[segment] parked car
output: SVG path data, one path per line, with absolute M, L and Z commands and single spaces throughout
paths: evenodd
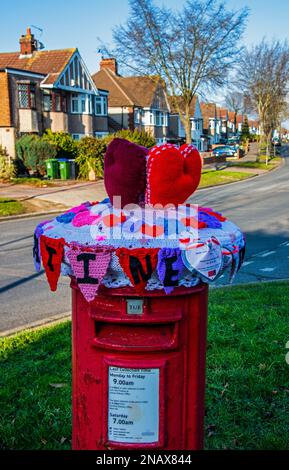
M 237 148 L 239 148 L 240 144 L 240 138 L 238 136 L 235 136 L 228 138 L 228 142 L 227 142 L 230 146 L 232 145 L 236 147 Z
M 219 145 L 220 144 L 226 145 L 227 143 L 227 138 L 223 137 L 221 137 L 219 141 Z
M 238 155 L 238 150 L 236 147 L 227 145 L 225 146 L 219 146 L 213 149 L 212 154 L 215 157 L 237 157 Z
M 272 139 L 272 144 L 276 147 L 281 147 L 282 143 L 281 145 L 281 140 L 279 138 L 275 137 Z

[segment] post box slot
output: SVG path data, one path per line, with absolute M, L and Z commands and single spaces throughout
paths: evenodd
M 179 324 L 178 322 L 165 325 L 155 324 L 149 326 L 145 325 L 136 325 L 132 326 L 125 324 L 116 324 L 96 322 L 95 327 L 95 337 L 93 340 L 93 345 L 105 349 L 128 351 L 134 350 L 137 351 L 150 351 L 173 350 L 178 346 Z

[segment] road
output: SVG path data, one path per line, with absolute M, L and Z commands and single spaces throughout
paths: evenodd
M 231 220 L 241 227 L 247 236 L 247 252 L 245 262 L 234 283 L 241 283 L 283 279 L 289 279 L 289 147 L 284 147 L 283 152 L 285 159 L 283 167 L 273 172 L 238 183 L 201 190 L 191 197 L 190 202 L 200 204 L 220 211 Z M 51 317 L 56 317 L 70 310 L 70 292 L 68 279 L 60 277 L 57 294 L 51 293 L 47 284 L 44 273 L 37 274 L 34 270 L 31 251 L 33 231 L 38 222 L 45 217 L 26 219 L 19 221 L 0 222 L 0 332 L 19 327 Z M 218 284 L 226 284 L 226 277 L 219 279 Z

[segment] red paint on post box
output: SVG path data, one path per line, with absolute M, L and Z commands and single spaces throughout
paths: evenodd
M 197 450 L 203 448 L 203 433 L 205 378 L 205 362 L 207 319 L 207 285 L 203 284 L 194 288 L 177 288 L 168 296 L 159 291 L 147 292 L 140 298 L 132 288 L 108 289 L 101 287 L 97 298 L 91 303 L 86 302 L 74 281 L 72 280 L 73 341 L 73 450 L 144 449 L 183 450 Z

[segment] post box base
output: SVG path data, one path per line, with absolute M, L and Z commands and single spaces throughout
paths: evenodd
M 208 286 L 203 284 L 191 289 L 177 288 L 168 296 L 159 291 L 147 292 L 141 298 L 132 288 L 110 289 L 101 289 L 95 300 L 90 303 L 86 301 L 72 279 L 72 331 L 73 391 L 72 395 L 73 409 L 73 425 L 72 448 L 76 450 L 148 449 L 163 450 L 200 450 L 203 446 L 204 395 L 205 391 L 205 364 Z

